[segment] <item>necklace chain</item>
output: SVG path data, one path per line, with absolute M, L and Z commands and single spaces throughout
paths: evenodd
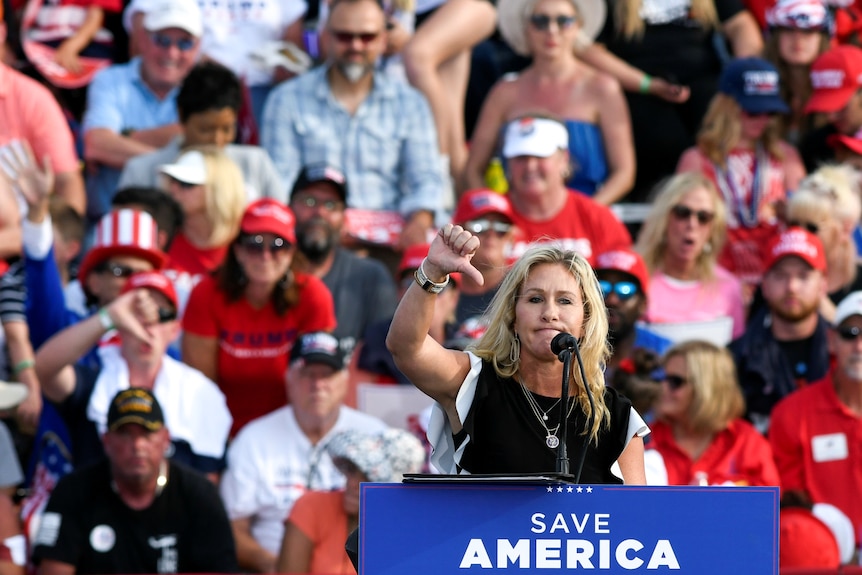
M 557 434 L 561 424 L 559 421 L 552 431 L 545 423 L 548 419 L 548 414 L 558 405 L 562 398 L 560 398 L 547 410 L 542 410 L 536 399 L 526 387 L 519 377 L 516 378 L 525 397 L 534 415 L 546 433 L 545 443 L 551 449 L 556 449 L 559 445 L 559 438 Z M 571 401 L 568 408 L 567 417 L 571 415 L 574 407 L 575 401 Z

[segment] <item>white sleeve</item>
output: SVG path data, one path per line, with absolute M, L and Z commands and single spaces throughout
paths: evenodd
M 228 448 L 227 457 L 227 467 L 221 479 L 219 488 L 224 505 L 230 520 L 246 518 L 256 515 L 260 507 L 256 495 L 258 491 L 259 473 L 254 461 L 253 444 L 249 441 L 245 441 L 247 435 L 240 432 Z

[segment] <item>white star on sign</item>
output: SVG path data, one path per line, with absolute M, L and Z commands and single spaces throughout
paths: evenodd
M 579 493 L 582 493 L 583 489 L 582 487 L 578 486 L 576 490 L 578 494 Z
M 588 486 L 586 489 L 587 493 L 592 493 L 593 488 Z
M 557 489 L 558 494 L 563 492 L 563 488 L 564 487 L 560 486 Z
M 547 488 L 547 492 L 550 493 L 554 492 L 553 491 L 553 487 L 552 486 L 548 486 Z
M 570 493 L 574 492 L 573 491 L 573 487 L 569 486 L 567 488 L 567 492 Z

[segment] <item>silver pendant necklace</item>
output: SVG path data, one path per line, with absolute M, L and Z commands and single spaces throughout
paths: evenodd
M 560 441 L 557 434 L 559 430 L 561 422 L 558 422 L 556 426 L 551 430 L 545 423 L 548 419 L 548 414 L 558 405 L 562 398 L 559 398 L 548 410 L 542 410 L 537 401 L 519 378 L 516 378 L 533 413 L 546 433 L 545 443 L 548 448 L 555 449 L 559 446 Z M 575 401 L 572 401 L 568 410 L 568 416 L 570 416 L 574 406 Z

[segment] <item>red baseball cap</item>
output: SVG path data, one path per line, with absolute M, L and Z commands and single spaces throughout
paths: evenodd
M 157 225 L 149 213 L 130 209 L 120 209 L 105 214 L 97 225 L 94 244 L 84 257 L 80 267 L 78 277 L 84 282 L 89 274 L 100 264 L 114 256 L 123 255 L 138 257 L 151 263 L 155 269 L 162 269 L 168 258 L 158 247 L 158 234 Z
M 835 569 L 842 563 L 836 539 L 830 528 L 807 509 L 788 507 L 781 510 L 780 515 L 780 568 L 826 568 Z
M 488 189 L 476 189 L 465 192 L 458 202 L 452 221 L 456 224 L 463 224 L 489 214 L 499 214 L 505 217 L 511 222 L 513 218 L 513 212 L 510 202 L 506 196 Z
M 241 221 L 241 231 L 246 234 L 256 234 L 271 233 L 283 238 L 292 244 L 296 244 L 295 227 L 295 219 L 291 210 L 283 204 L 271 198 L 264 198 L 251 203 L 246 209 Z
M 822 272 L 826 270 L 826 259 L 822 244 L 818 237 L 804 229 L 797 227 L 792 227 L 773 237 L 769 244 L 764 258 L 765 262 L 765 270 L 769 270 L 781 259 L 788 256 L 794 256 L 798 257 L 807 263 L 813 268 Z
M 629 274 L 637 280 L 644 295 L 647 295 L 650 278 L 647 268 L 640 254 L 630 249 L 618 249 L 599 254 L 596 258 L 596 263 L 594 267 L 595 271 L 608 270 L 618 271 Z
M 851 135 L 839 134 L 833 134 L 827 137 L 828 144 L 834 147 L 843 146 L 856 154 L 862 155 L 862 129 Z
M 811 66 L 810 76 L 813 89 L 813 93 L 805 108 L 805 112 L 835 112 L 846 106 L 851 97 L 862 85 L 862 49 L 851 45 L 842 45 L 830 49 L 819 56 Z
M 153 289 L 167 297 L 174 307 L 178 307 L 178 298 L 173 283 L 163 274 L 159 272 L 140 272 L 131 276 L 122 289 L 121 293 L 125 293 L 140 288 L 148 288 Z

